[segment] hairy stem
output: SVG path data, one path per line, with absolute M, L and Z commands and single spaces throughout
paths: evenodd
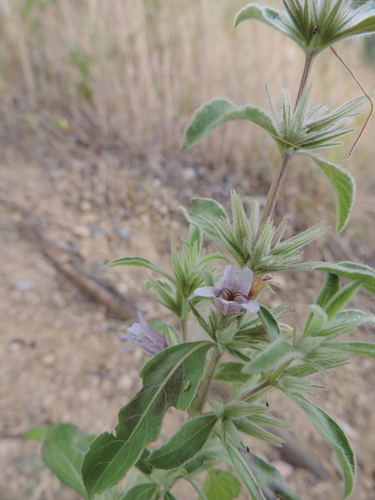
M 286 152 L 281 158 L 275 173 L 267 198 L 266 204 L 262 216 L 256 240 L 260 237 L 261 232 L 267 220 L 272 216 L 287 170 L 287 168 L 293 155 L 291 152 Z M 311 73 L 315 59 L 315 51 L 308 51 L 306 54 L 304 67 L 294 109 L 298 106 L 302 95 L 310 79 Z
M 263 211 L 258 233 L 257 238 L 258 239 L 265 224 L 268 219 L 272 216 L 281 187 L 287 171 L 287 168 L 292 157 L 292 153 L 286 153 L 280 160 L 277 168 L 275 172 L 273 180 L 269 191 L 265 207 Z
M 297 96 L 295 105 L 294 109 L 296 109 L 299 103 L 306 86 L 309 82 L 313 66 L 315 59 L 315 52 L 313 51 L 308 51 L 306 54 L 304 67 Z
M 194 400 L 189 410 L 190 417 L 191 416 L 198 414 L 200 414 L 203 410 L 207 399 L 208 393 L 214 379 L 215 374 L 223 353 L 216 348 L 216 349 L 213 353 L 202 380 L 201 384 L 199 388 L 198 394 Z
M 271 384 L 270 380 L 267 379 L 262 383 L 253 389 L 241 396 L 240 400 L 245 401 L 249 398 L 266 388 L 273 384 Z

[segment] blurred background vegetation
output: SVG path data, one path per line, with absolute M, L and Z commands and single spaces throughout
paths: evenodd
M 258 22 L 248 22 L 233 30 L 233 16 L 244 4 L 243 0 L 192 0 L 185 2 L 178 0 L 0 0 L 0 27 L 1 31 L 0 66 L 1 113 L 3 117 L 3 128 L 15 132 L 21 124 L 36 134 L 43 128 L 69 135 L 88 131 L 90 143 L 96 143 L 115 138 L 148 155 L 150 151 L 177 151 L 181 144 L 183 131 L 193 113 L 201 104 L 215 96 L 229 97 L 239 104 L 248 102 L 267 107 L 264 85 L 266 80 L 276 100 L 282 85 L 295 94 L 302 68 L 303 54 L 293 42 Z M 253 126 L 246 123 L 235 123 L 220 129 L 193 150 L 215 166 L 224 164 L 230 166 L 230 170 L 247 174 L 262 171 L 267 182 L 272 171 L 264 173 L 264 164 L 273 165 L 275 151 L 272 142 Z M 313 79 L 313 103 L 326 102 L 331 108 L 362 92 L 331 51 L 327 50 L 319 59 Z M 367 90 L 373 89 L 374 75 L 373 39 L 368 37 L 340 44 L 337 48 Z M 357 203 L 358 220 L 368 219 L 368 181 L 372 174 L 372 160 L 375 129 L 371 124 L 349 165 L 359 184 L 366 183 L 362 198 Z M 321 176 L 309 171 L 293 168 L 289 175 L 293 176 L 285 201 L 295 199 L 299 191 L 309 192 L 314 200 L 318 193 L 330 201 L 331 193 Z M 343 147 L 330 154 L 332 161 L 344 160 L 354 139 L 351 134 Z M 286 207 L 296 213 L 301 208 L 310 209 L 303 198 L 303 207 Z M 365 121 L 363 116 L 357 119 L 358 127 Z

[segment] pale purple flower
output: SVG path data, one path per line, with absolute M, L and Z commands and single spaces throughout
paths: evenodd
M 239 313 L 243 308 L 255 314 L 259 311 L 259 304 L 249 297 L 253 276 L 253 272 L 247 267 L 243 268 L 236 279 L 236 271 L 234 265 L 230 265 L 225 268 L 221 286 L 220 288 L 209 286 L 198 288 L 194 291 L 194 295 L 204 297 L 210 297 L 214 298 L 215 305 L 224 315 Z
M 134 344 L 126 345 L 125 348 L 126 350 L 134 345 L 138 345 L 143 348 L 146 352 L 152 356 L 168 347 L 165 337 L 158 331 L 145 322 L 141 313 L 137 312 L 139 323 L 135 323 L 128 328 L 126 334 L 122 334 L 121 338 L 134 341 Z

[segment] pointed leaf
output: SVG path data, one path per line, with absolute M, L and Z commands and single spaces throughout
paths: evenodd
M 263 7 L 260 5 L 251 3 L 241 9 L 237 14 L 235 18 L 234 25 L 236 27 L 242 22 L 246 20 L 257 20 L 269 26 L 286 35 L 296 42 L 296 43 L 304 48 L 301 43 L 295 32 L 291 29 L 289 21 L 286 15 L 281 11 L 268 7 Z
M 295 349 L 284 339 L 282 335 L 279 335 L 279 337 L 263 351 L 256 356 L 254 360 L 250 361 L 243 369 L 243 373 L 261 373 L 276 369 L 286 362 L 303 357 L 303 354 Z
M 293 398 L 309 419 L 320 433 L 327 441 L 335 452 L 342 469 L 344 480 L 344 498 L 346 498 L 353 492 L 355 477 L 355 459 L 353 451 L 347 438 L 343 431 L 336 421 L 331 418 L 326 412 L 314 404 L 303 396 L 299 395 Z
M 154 483 L 141 483 L 128 490 L 124 495 L 119 498 L 119 500 L 155 500 L 159 497 L 157 496 L 158 486 Z
M 234 120 L 247 120 L 259 126 L 271 134 L 273 138 L 277 137 L 277 132 L 274 127 L 271 119 L 265 111 L 255 106 L 246 105 L 242 106 L 237 106 L 229 100 L 224 98 L 216 98 L 205 104 L 196 112 L 189 127 L 185 130 L 185 139 L 182 149 L 185 150 L 196 144 L 208 134 L 219 126 Z
M 291 266 L 291 269 L 311 270 L 318 270 L 333 273 L 352 280 L 360 281 L 366 289 L 375 294 L 375 271 L 368 266 L 351 262 L 342 262 L 337 264 L 322 262 L 311 262 L 309 263 L 298 263 Z
M 82 468 L 82 474 L 85 486 L 90 498 L 96 493 L 100 493 L 119 482 L 125 475 L 130 467 L 138 460 L 147 445 L 158 438 L 164 414 L 170 406 L 185 410 L 193 399 L 204 369 L 206 353 L 213 344 L 209 342 L 190 342 L 168 348 L 157 354 L 144 366 L 140 373 L 144 384 L 142 390 L 125 406 L 119 411 L 119 423 L 116 428 L 116 435 L 105 433 L 101 435 L 94 441 L 85 457 Z
M 147 461 L 154 467 L 160 469 L 174 469 L 180 467 L 187 462 L 193 459 L 203 446 L 209 437 L 218 419 L 217 415 L 203 415 L 190 420 L 183 424 L 177 433 L 163 446 L 152 453 Z
M 300 500 L 302 499 L 292 492 L 285 480 L 275 467 L 271 466 L 251 452 L 240 449 L 234 444 L 228 441 L 226 447 L 229 454 L 237 471 L 243 480 L 251 496 L 251 500 L 276 500 L 281 497 L 284 500 Z
M 239 362 L 224 362 L 219 365 L 218 371 L 215 376 L 215 380 L 219 380 L 229 382 L 241 382 L 243 383 L 247 381 L 251 375 L 241 373 L 244 366 L 244 364 Z
M 169 280 L 173 282 L 173 278 L 165 271 L 158 265 L 153 263 L 147 259 L 140 257 L 125 257 L 123 258 L 115 259 L 105 266 L 105 269 L 116 266 L 125 265 L 129 265 L 140 266 L 151 270 L 156 272 L 160 274 Z
M 325 309 L 330 319 L 334 318 L 345 306 L 350 300 L 354 294 L 358 291 L 362 284 L 360 281 L 355 281 L 345 286 L 331 298 L 329 302 L 326 304 Z
M 141 456 L 137 462 L 135 463 L 135 467 L 137 467 L 143 474 L 148 475 L 152 473 L 153 471 L 153 467 L 146 461 L 149 456 L 151 452 L 146 448 L 145 448 Z
M 345 30 L 340 33 L 340 39 L 352 36 L 361 35 L 363 35 L 367 33 L 373 33 L 375 30 L 375 15 L 368 17 L 351 27 Z
M 229 472 L 218 469 L 212 469 L 208 471 L 202 488 L 204 493 L 206 494 L 207 500 L 233 500 L 238 497 L 241 490 L 241 484 L 235 476 Z
M 47 438 L 48 428 L 47 426 L 35 426 L 24 433 L 25 438 L 37 441 L 42 442 Z
M 333 342 L 329 344 L 330 347 L 339 351 L 352 353 L 355 354 L 367 356 L 375 358 L 375 343 L 357 342 L 338 342 L 333 343 Z
M 299 154 L 306 156 L 313 160 L 318 165 L 328 178 L 335 192 L 337 207 L 337 213 L 336 232 L 338 233 L 343 230 L 347 223 L 349 218 L 354 200 L 355 190 L 355 183 L 350 173 L 340 167 L 336 164 L 332 162 L 319 157 L 313 156 L 315 155 L 300 152 Z
M 49 427 L 46 440 L 42 448 L 42 457 L 47 466 L 52 470 L 63 483 L 73 489 L 84 498 L 88 498 L 85 490 L 83 484 L 80 471 L 84 456 L 95 436 L 85 434 L 72 424 L 62 423 Z
M 278 323 L 274 316 L 272 315 L 271 311 L 264 306 L 260 304 L 260 309 L 258 313 L 260 319 L 265 329 L 269 339 L 272 342 L 276 340 L 280 334 Z

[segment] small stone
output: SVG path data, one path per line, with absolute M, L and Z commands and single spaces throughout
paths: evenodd
M 56 358 L 55 354 L 51 353 L 47 355 L 43 358 L 43 363 L 48 366 L 53 364 L 55 362 Z
M 127 228 L 123 228 L 118 231 L 118 232 L 121 238 L 125 240 L 129 240 L 132 236 L 132 232 L 128 229 Z
M 106 233 L 103 229 L 96 225 L 90 225 L 89 227 L 92 233 L 96 235 L 99 235 L 104 236 Z
M 25 280 L 23 281 L 19 281 L 15 283 L 15 287 L 18 291 L 25 292 L 29 291 L 35 288 L 36 286 L 35 282 L 31 280 Z
M 188 181 L 192 180 L 196 177 L 196 173 L 194 168 L 190 167 L 186 167 L 188 168 L 184 168 L 182 172 L 184 179 Z
M 90 228 L 86 226 L 82 225 L 78 225 L 73 228 L 73 234 L 76 236 L 85 238 L 90 236 L 91 232 Z
M 92 208 L 91 203 L 89 201 L 85 200 L 81 202 L 80 207 L 82 211 L 87 212 L 91 210 Z

